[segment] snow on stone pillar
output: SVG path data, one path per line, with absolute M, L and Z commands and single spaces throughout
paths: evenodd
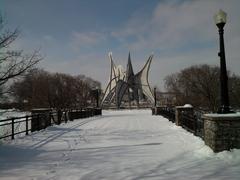
M 229 150 L 235 148 L 240 149 L 240 113 L 234 113 L 230 114 L 206 114 L 203 116 L 204 122 L 204 138 L 205 144 L 209 146 L 214 152 L 220 152 L 225 150 Z

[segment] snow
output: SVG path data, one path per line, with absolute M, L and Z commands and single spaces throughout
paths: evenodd
M 20 111 L 16 109 L 11 109 L 3 110 L 5 109 L 0 109 L 0 120 L 4 120 L 9 119 L 15 117 L 23 117 L 30 114 L 30 112 L 26 112 Z M 15 132 L 18 132 L 26 130 L 26 127 L 25 122 L 18 122 L 24 120 L 22 119 L 17 119 L 15 120 L 15 124 L 14 126 Z M 11 134 L 12 128 L 10 123 L 9 125 L 1 126 L 0 127 L 0 136 L 2 136 L 6 135 Z M 0 122 L 0 126 L 2 124 L 5 124 L 11 122 L 11 120 L 10 120 L 6 122 Z M 19 134 L 14 137 L 24 136 L 24 134 Z M 29 128 L 31 128 L 31 124 L 29 121 Z M 3 140 L 0 140 L 0 144 L 1 142 Z M 10 136 L 9 139 L 11 138 Z
M 192 108 L 194 107 L 190 104 L 186 104 L 182 107 L 188 108 Z
M 230 117 L 228 118 L 235 117 L 240 117 L 240 112 L 236 112 L 236 113 L 220 114 L 215 113 L 209 114 L 204 114 L 204 116 L 211 117 L 216 117 L 220 118 L 223 117 L 221 118 Z
M 150 110 L 124 110 L 122 111 L 103 111 L 103 116 L 89 118 L 78 120 L 65 124 L 53 126 L 39 132 L 33 133 L 29 136 L 22 137 L 4 144 L 0 145 L 0 180 L 20 179 L 24 180 L 31 179 L 60 179 L 64 180 L 69 179 L 73 180 L 78 179 L 115 179 L 170 179 L 184 180 L 189 179 L 212 179 L 216 180 L 235 179 L 239 179 L 240 173 L 240 150 L 225 151 L 217 154 L 212 152 L 210 148 L 206 146 L 202 140 L 160 116 L 152 116 Z
M 24 116 L 28 114 L 28 112 L 23 112 L 15 109 L 11 109 L 3 110 L 5 109 L 0 109 L 0 120 L 6 119 L 14 117 L 19 117 Z

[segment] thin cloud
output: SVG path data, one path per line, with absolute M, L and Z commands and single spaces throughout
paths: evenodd
M 71 39 L 70 43 L 73 48 L 78 50 L 80 48 L 86 48 L 94 46 L 99 45 L 99 43 L 101 43 L 106 40 L 105 34 L 104 33 L 96 32 L 76 32 L 76 31 L 71 34 Z
M 130 49 L 140 50 L 148 48 L 153 49 L 167 50 L 172 49 L 176 49 L 185 46 L 185 48 L 192 47 L 192 45 L 196 45 L 204 43 L 211 43 L 215 40 L 216 32 L 216 28 L 214 24 L 213 18 L 213 14 L 220 8 L 227 9 L 226 11 L 231 9 L 230 14 L 234 14 L 235 7 L 234 9 L 235 4 L 240 4 L 236 1 L 220 1 L 206 1 L 184 1 L 180 4 L 179 1 L 171 2 L 167 1 L 161 2 L 157 6 L 152 13 L 152 16 L 148 19 L 143 18 L 140 16 L 137 17 L 135 16 L 130 19 L 126 23 L 125 27 L 119 30 L 115 31 L 111 33 L 115 38 L 119 39 L 119 41 L 124 43 L 123 46 L 132 48 Z M 127 39 L 134 39 L 134 41 L 130 41 Z M 233 23 L 239 24 L 237 21 Z

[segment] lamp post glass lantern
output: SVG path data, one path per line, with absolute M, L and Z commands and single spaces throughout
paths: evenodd
M 214 16 L 215 23 L 216 25 L 220 23 L 224 23 L 225 24 L 227 19 L 227 15 L 224 11 L 220 9 Z
M 231 113 L 229 106 L 228 85 L 228 79 L 226 66 L 225 53 L 224 42 L 224 38 L 223 33 L 224 35 L 224 30 L 223 28 L 226 23 L 227 18 L 227 14 L 224 11 L 220 10 L 214 15 L 214 19 L 219 31 L 219 45 L 220 51 L 218 54 L 218 55 L 220 58 L 220 93 L 221 103 L 218 113 L 221 114 Z

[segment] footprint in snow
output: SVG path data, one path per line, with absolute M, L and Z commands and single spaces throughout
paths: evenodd
M 65 158 L 64 161 L 68 161 L 72 158 Z
M 65 157 L 69 155 L 66 153 L 62 153 L 62 157 Z

